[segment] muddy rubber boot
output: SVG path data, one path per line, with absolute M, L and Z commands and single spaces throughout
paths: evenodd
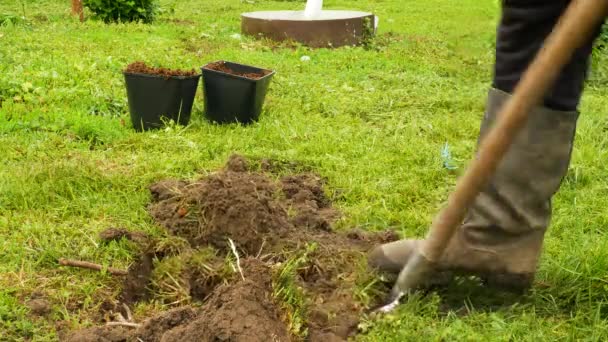
M 397 276 L 419 245 L 420 240 L 409 239 L 405 239 L 384 244 L 373 249 L 368 258 L 368 264 L 372 268 L 389 274 L 387 280 L 392 281 L 396 280 Z M 453 273 L 448 270 L 439 270 L 423 282 L 422 287 L 442 286 L 447 284 L 453 279 Z
M 578 113 L 554 110 L 538 106 L 530 113 L 528 121 L 497 168 L 489 183 L 476 199 L 463 224 L 450 242 L 439 263 L 439 271 L 452 271 L 479 276 L 490 285 L 516 291 L 523 291 L 530 287 L 535 275 L 545 232 L 549 224 L 551 215 L 551 198 L 558 189 L 569 166 Z M 369 266 L 387 272 L 399 272 L 417 245 L 416 240 L 403 240 L 376 247 L 369 255 Z M 489 93 L 486 113 L 480 129 L 480 139 L 484 136 L 495 120 L 497 114 L 510 95 L 493 88 Z

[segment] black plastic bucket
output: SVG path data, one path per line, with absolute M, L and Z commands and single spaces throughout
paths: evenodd
M 130 115 L 133 126 L 136 131 L 144 131 L 163 127 L 164 123 L 163 120 L 172 120 L 181 125 L 187 125 L 190 120 L 191 112 L 200 77 L 202 75 L 188 76 L 170 76 L 172 77 L 145 74 L 123 73 L 125 78 Z
M 242 76 L 235 75 L 207 68 L 212 63 L 208 64 L 202 68 L 204 97 L 205 105 L 205 117 L 209 120 L 218 123 L 238 123 L 247 124 L 257 121 L 262 111 L 265 98 L 271 79 L 275 73 L 274 71 L 230 62 L 220 61 L 214 63 L 222 63 L 231 70 L 241 73 L 257 73 L 265 71 L 269 73 L 258 79 L 252 79 Z

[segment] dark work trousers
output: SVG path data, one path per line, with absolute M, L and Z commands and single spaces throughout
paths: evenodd
M 540 49 L 544 41 L 551 32 L 560 17 L 566 9 L 570 1 L 566 0 L 502 0 L 502 16 L 497 31 L 496 53 L 493 86 L 494 87 L 511 94 L 519 80 Z M 546 95 L 544 105 L 554 110 L 571 111 L 577 110 L 581 97 L 587 75 L 594 40 L 600 34 L 601 24 L 597 29 L 597 33 L 584 46 L 577 50 L 569 64 L 562 71 L 555 84 Z

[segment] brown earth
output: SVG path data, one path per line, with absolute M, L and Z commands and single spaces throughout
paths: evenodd
M 146 251 L 140 255 L 138 259 L 131 266 L 128 271 L 128 275 L 124 278 L 121 296 L 120 300 L 127 305 L 131 305 L 140 301 L 149 299 L 150 294 L 147 288 L 151 274 L 152 275 L 154 254 L 152 252 Z
M 186 306 L 170 310 L 146 321 L 130 336 L 131 339 L 138 338 L 143 341 L 161 341 L 166 333 L 177 327 L 187 324 L 196 318 L 199 312 L 195 309 L 189 306 Z
M 226 65 L 222 60 L 218 62 L 210 63 L 205 66 L 205 68 L 230 74 L 243 77 L 250 79 L 255 80 L 262 78 L 267 75 L 271 73 L 271 72 L 267 70 L 263 70 L 259 72 L 250 73 L 240 72 L 232 69 Z
M 143 322 L 141 327 L 126 334 L 124 341 L 136 341 L 138 337 L 146 341 L 297 341 L 303 340 L 287 327 L 293 312 L 276 296 L 277 274 L 291 261 L 302 255 L 293 275 L 295 286 L 301 290 L 304 298 L 304 327 L 308 332 L 306 341 L 344 341 L 354 334 L 365 305 L 355 298 L 355 287 L 372 279 L 373 274 L 365 268 L 365 253 L 376 244 L 394 240 L 398 237 L 392 232 L 372 233 L 356 230 L 338 232 L 332 231 L 332 223 L 340 216 L 323 190 L 324 180 L 312 173 L 281 176 L 265 172 L 256 172 L 243 157 L 232 156 L 224 169 L 207 177 L 193 181 L 166 180 L 151 185 L 152 202 L 148 209 L 153 218 L 171 234 L 187 240 L 193 251 L 211 247 L 217 252 L 217 258 L 233 258 L 229 240 L 234 242 L 239 255 L 244 280 L 237 270 L 228 277 L 217 271 L 200 271 L 186 263 L 185 274 L 191 297 L 203 302 L 200 309 L 188 306 L 168 311 Z M 147 251 L 130 269 L 130 279 L 125 282 L 121 301 L 131 304 L 146 299 L 151 261 L 154 255 Z M 101 330 L 88 329 L 87 334 L 99 334 Z M 116 329 L 107 332 L 115 335 Z
M 289 341 L 290 337 L 285 325 L 281 323 L 281 313 L 272 297 L 272 276 L 270 268 L 260 260 L 251 258 L 243 261 L 242 265 L 245 279 L 235 283 L 218 287 L 206 302 L 199 315 L 194 321 L 165 333 L 161 339 L 162 342 L 177 341 L 223 341 L 246 342 Z
M 66 342 L 125 342 L 129 341 L 132 334 L 129 328 L 118 326 L 101 326 L 99 327 L 93 327 L 73 332 L 67 335 L 65 339 Z
M 156 75 L 168 77 L 177 76 L 194 76 L 199 74 L 195 69 L 187 70 L 175 69 L 171 69 L 159 67 L 153 67 L 146 65 L 146 63 L 141 61 L 137 61 L 128 65 L 123 71 L 127 73 L 144 74 Z
M 144 233 L 135 231 L 130 231 L 124 228 L 117 228 L 111 227 L 99 233 L 99 239 L 104 243 L 108 243 L 112 241 L 118 241 L 124 238 L 128 240 L 139 242 L 145 242 L 148 240 L 148 236 Z

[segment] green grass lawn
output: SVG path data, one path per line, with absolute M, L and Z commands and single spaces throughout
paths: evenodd
M 12 15 L 13 22 L 0 26 L 0 329 L 0 341 L 54 341 L 57 327 L 88 326 L 101 304 L 98 299 L 119 291 L 119 280 L 107 274 L 58 267 L 57 258 L 66 257 L 125 268 L 134 260 L 134 247 L 127 242 L 98 245 L 97 233 L 109 227 L 123 227 L 159 235 L 162 230 L 146 213 L 150 183 L 169 177 L 192 178 L 220 167 L 231 154 L 303 162 L 328 179 L 328 192 L 342 192 L 335 205 L 344 213 L 338 227 L 360 227 L 370 230 L 395 229 L 405 236 L 422 236 L 473 152 L 491 75 L 496 21 L 499 15 L 498 1 L 328 0 L 326 8 L 370 10 L 381 18 L 378 36 L 368 48 L 317 49 L 293 48 L 233 36 L 240 31 L 239 13 L 256 10 L 304 8 L 303 1 L 226 1 L 162 0 L 163 12 L 154 24 L 107 25 L 91 20 L 81 24 L 69 16 L 69 1 L 41 0 L 0 2 L 0 15 Z M 398 311 L 378 321 L 366 322 L 361 341 L 456 340 L 477 341 L 608 340 L 608 220 L 607 143 L 608 77 L 603 66 L 608 65 L 601 55 L 596 62 L 584 100 L 570 172 L 554 202 L 554 219 L 548 235 L 536 285 L 531 293 L 515 302 L 505 294 L 482 291 L 471 286 L 454 286 L 444 292 L 410 298 Z M 190 126 L 136 134 L 130 126 L 122 68 L 136 59 L 167 67 L 196 68 L 219 58 L 276 70 L 260 122 L 248 127 L 211 125 L 201 117 L 204 107 L 200 86 Z M 32 317 L 25 304 L 34 292 L 42 292 L 52 302 L 52 313 L 45 318 Z M 441 150 L 448 143 L 457 172 L 444 168 Z M 136 315 L 162 309 L 158 302 L 139 305 Z M 309 63 L 299 60 L 304 55 L 311 57 Z

